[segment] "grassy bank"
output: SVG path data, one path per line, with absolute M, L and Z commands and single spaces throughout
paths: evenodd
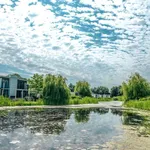
M 97 104 L 102 101 L 110 101 L 113 99 L 109 98 L 100 98 L 86 97 L 82 98 L 77 96 L 73 97 L 72 97 L 69 102 L 69 104 Z
M 8 98 L 0 96 L 0 106 L 27 106 L 40 105 L 44 105 L 43 101 L 44 100 L 40 99 L 36 101 L 26 101 L 22 99 L 14 100 L 12 100 Z M 69 101 L 69 105 L 78 104 L 98 104 L 98 102 L 103 101 L 110 101 L 113 99 L 109 98 L 100 98 L 86 97 L 82 98 L 78 96 L 72 96 L 70 100 Z
M 112 97 L 112 100 L 117 101 L 124 101 L 124 97 L 122 96 L 115 96 L 117 97 Z
M 12 100 L 8 98 L 0 96 L 0 106 L 24 106 L 39 105 L 43 105 L 43 100 L 40 99 L 36 101 L 26 101 L 22 99 L 14 100 Z
M 145 97 L 147 98 L 142 98 L 138 100 L 130 100 L 124 103 L 124 106 L 127 107 L 140 109 L 145 110 L 150 110 L 150 97 Z

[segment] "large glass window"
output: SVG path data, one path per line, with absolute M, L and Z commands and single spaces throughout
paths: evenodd
M 7 79 L 3 78 L 2 81 L 2 87 L 0 88 L 9 88 L 9 79 L 5 78 Z
M 25 88 L 26 82 L 27 81 L 18 80 L 17 90 L 18 89 L 25 89 L 26 87 Z

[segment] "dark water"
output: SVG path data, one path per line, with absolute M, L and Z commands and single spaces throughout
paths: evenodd
M 101 149 L 101 145 L 109 141 L 114 137 L 123 134 L 122 124 L 129 125 L 139 125 L 143 123 L 144 117 L 131 113 L 123 113 L 119 110 L 115 109 L 95 108 L 89 109 L 40 109 L 18 110 L 14 110 L 0 111 L 0 150 L 12 150 L 16 149 L 21 150 L 54 150 L 59 149 L 57 150 L 70 149 L 90 149 L 94 148 Z

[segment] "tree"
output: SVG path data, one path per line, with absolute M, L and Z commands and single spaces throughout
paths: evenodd
M 71 82 L 68 86 L 71 92 L 74 92 L 75 87 Z
M 99 86 L 98 88 L 97 86 L 97 94 L 101 94 L 103 98 L 104 93 L 105 94 L 109 94 L 109 89 L 108 88 L 103 86 Z
M 78 81 L 76 84 L 75 88 L 75 92 L 79 94 L 79 95 L 83 97 L 87 96 L 91 96 L 91 91 L 89 83 L 85 81 Z
M 123 97 L 124 95 L 125 100 L 134 99 L 138 99 L 142 97 L 148 96 L 150 93 L 150 85 L 147 81 L 147 80 L 142 77 L 142 75 L 141 77 L 139 73 L 136 73 L 130 76 L 128 81 L 126 82 L 128 83 L 123 82 L 122 87 L 123 93 Z
M 109 94 L 109 89 L 108 88 L 103 86 L 98 86 L 100 87 L 95 87 L 91 89 L 94 94 L 98 94 L 102 95 L 102 98 L 104 94 Z
M 43 89 L 43 94 L 44 104 L 49 105 L 59 105 L 68 104 L 69 102 L 70 96 L 70 92 L 69 88 L 68 88 L 66 83 L 66 79 L 64 78 L 60 75 L 57 76 L 48 74 L 48 76 L 47 74 L 44 80 Z
M 91 90 L 94 94 L 98 94 L 97 89 L 96 87 L 92 88 Z
M 43 87 L 43 75 L 37 74 L 38 73 L 34 74 L 29 80 L 28 78 L 29 89 L 32 91 L 36 91 L 38 93 L 42 91 Z
M 110 96 L 112 97 L 117 96 L 121 96 L 122 95 L 122 91 L 121 86 L 113 86 L 111 89 Z

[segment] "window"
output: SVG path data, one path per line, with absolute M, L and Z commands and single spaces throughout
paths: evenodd
M 7 79 L 2 79 L 2 87 L 0 88 L 9 88 L 9 79 L 5 78 Z
M 17 90 L 18 89 L 26 89 L 26 81 L 18 80 Z

